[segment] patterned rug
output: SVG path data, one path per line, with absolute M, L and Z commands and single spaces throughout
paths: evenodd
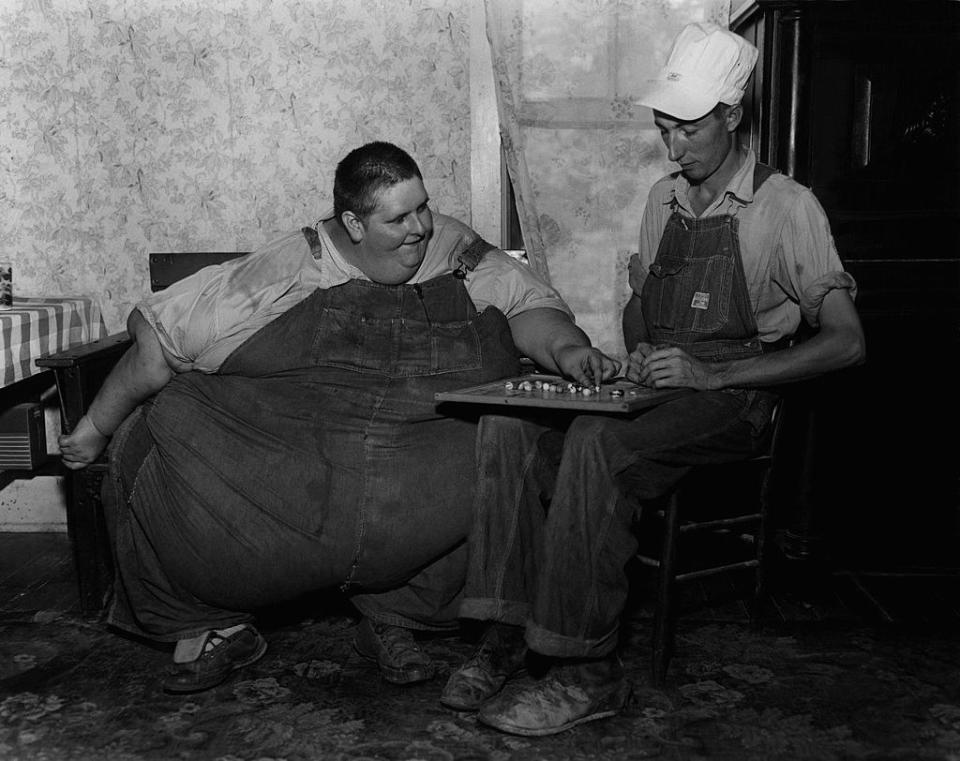
M 549 738 L 529 739 L 508 736 L 480 725 L 471 714 L 448 711 L 436 700 L 448 673 L 471 651 L 458 637 L 433 638 L 423 644 L 443 666 L 441 676 L 426 684 L 402 689 L 381 681 L 374 666 L 354 653 L 351 644 L 355 620 L 339 613 L 322 618 L 279 622 L 263 629 L 271 647 L 264 658 L 215 690 L 182 698 L 161 693 L 157 678 L 170 653 L 115 634 L 95 623 L 64 616 L 38 620 L 0 620 L 0 759 L 7 761 L 142 761 L 212 759 L 219 761 L 463 761 L 527 759 L 645 759 L 783 761 L 858 759 L 873 761 L 960 761 L 960 649 L 957 632 L 918 633 L 892 629 L 819 624 L 754 630 L 739 624 L 683 620 L 666 690 L 652 689 L 648 680 L 649 632 L 645 621 L 633 622 L 624 658 L 634 686 L 634 697 L 622 715 Z

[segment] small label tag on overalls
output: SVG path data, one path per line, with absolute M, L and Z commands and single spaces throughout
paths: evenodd
M 704 310 L 708 309 L 711 294 L 697 291 L 694 295 L 691 302 L 691 308 Z

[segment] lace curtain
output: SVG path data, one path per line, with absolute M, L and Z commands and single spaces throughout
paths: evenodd
M 626 358 L 619 318 L 629 294 L 626 267 L 630 252 L 636 250 L 642 213 L 649 186 L 671 169 L 649 109 L 635 105 L 635 100 L 665 60 L 677 31 L 687 22 L 708 20 L 726 26 L 729 20 L 730 0 L 486 0 L 487 33 L 490 40 L 502 138 L 508 171 L 514 187 L 524 241 L 530 263 L 555 286 L 575 312 L 579 324 L 602 350 L 621 359 Z

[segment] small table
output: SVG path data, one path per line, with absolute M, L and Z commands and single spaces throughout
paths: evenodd
M 55 385 L 55 372 L 43 364 L 47 355 L 69 350 L 103 338 L 106 332 L 99 305 L 93 298 L 85 296 L 63 296 L 59 297 L 14 297 L 12 308 L 0 309 L 0 413 L 18 403 L 36 401 Z M 88 555 L 95 550 L 100 552 L 100 545 L 91 550 L 91 542 L 104 540 L 100 537 L 90 537 L 87 525 L 92 521 L 71 508 L 72 497 L 67 498 L 67 528 L 74 550 L 82 604 L 85 610 L 94 606 L 87 597 L 100 594 L 96 588 L 90 592 Z M 33 475 L 38 471 L 0 471 L 7 477 Z M 63 472 L 57 459 L 55 475 L 64 475 L 73 482 L 73 471 Z M 67 493 L 72 493 L 77 487 L 72 482 Z
M 98 303 L 88 296 L 64 296 L 60 297 L 14 297 L 12 308 L 0 310 L 0 389 L 5 388 L 45 371 L 34 364 L 40 357 L 101 338 L 106 331 Z

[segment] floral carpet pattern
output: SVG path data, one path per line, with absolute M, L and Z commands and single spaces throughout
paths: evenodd
M 470 645 L 456 637 L 432 638 L 423 643 L 442 667 L 440 675 L 428 684 L 402 688 L 381 681 L 374 665 L 360 658 L 351 647 L 355 620 L 344 613 L 262 627 L 270 648 L 263 659 L 214 690 L 190 696 L 167 696 L 159 690 L 159 675 L 170 654 L 109 631 L 99 624 L 68 616 L 0 620 L 0 759 L 7 761 L 150 761 L 210 759 L 218 761 L 510 761 L 514 759 L 660 759 L 743 761 L 791 761 L 853 759 L 872 761 L 960 761 L 960 649 L 956 630 L 919 635 L 892 628 L 814 624 L 768 627 L 755 631 L 743 624 L 682 620 L 666 689 L 653 689 L 648 679 L 648 623 L 632 621 L 624 656 L 635 694 L 622 715 L 548 738 L 515 738 L 480 725 L 472 714 L 446 710 L 437 699 L 447 674 L 470 652 Z

